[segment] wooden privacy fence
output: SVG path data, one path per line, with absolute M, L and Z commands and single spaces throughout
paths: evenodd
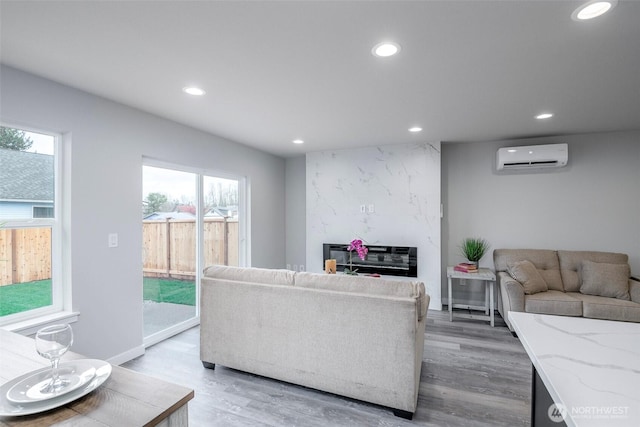
M 168 219 L 164 220 L 143 220 L 143 272 L 145 277 L 158 277 L 182 279 L 194 279 L 196 272 L 196 224 L 194 219 Z M 203 235 L 204 245 L 204 266 L 218 264 L 238 266 L 238 224 L 237 219 L 223 218 L 205 218 Z
M 196 220 L 172 220 L 143 220 L 143 272 L 145 277 L 158 277 L 182 279 L 194 279 L 196 271 Z M 51 278 L 51 228 L 25 228 L 23 229 L 0 229 L 0 286 L 49 279 Z M 204 218 L 204 266 L 213 264 L 238 265 L 238 223 L 236 219 L 218 218 Z
M 51 228 L 41 228 L 5 229 L 0 229 L 0 286 L 49 279 L 51 278 Z

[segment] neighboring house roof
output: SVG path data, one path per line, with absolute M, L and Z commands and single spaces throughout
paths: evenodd
M 171 219 L 194 219 L 196 216 L 187 212 L 155 212 L 144 217 L 143 220 L 150 220 Z
M 176 208 L 175 208 L 177 212 L 191 213 L 191 214 L 195 215 L 196 211 L 196 210 L 195 206 L 191 205 L 177 205 Z
M 0 149 L 0 200 L 27 200 L 54 201 L 54 156 L 28 152 L 4 149 Z
M 228 206 L 226 207 L 215 207 L 211 208 L 205 213 L 205 217 L 233 217 L 237 216 L 238 210 L 238 206 Z

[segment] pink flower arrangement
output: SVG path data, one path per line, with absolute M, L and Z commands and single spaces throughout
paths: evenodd
M 368 252 L 368 247 L 364 246 L 362 240 L 358 239 L 352 240 L 347 248 L 349 252 L 349 264 L 350 262 L 349 268 L 345 268 L 344 273 L 352 275 L 357 275 L 357 269 L 354 270 L 352 264 L 352 253 L 354 250 L 357 252 L 358 256 L 361 260 L 365 260 L 366 256 Z
M 365 260 L 365 258 L 368 252 L 368 247 L 364 246 L 362 240 L 358 239 L 355 239 L 350 242 L 350 244 L 347 249 L 349 251 L 357 251 L 358 255 L 359 256 L 361 260 Z

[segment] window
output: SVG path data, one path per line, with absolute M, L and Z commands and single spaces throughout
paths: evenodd
M 63 310 L 63 295 L 61 275 L 61 224 L 59 212 L 60 187 L 59 172 L 59 136 L 17 128 L 0 126 L 0 325 L 15 322 Z
M 54 211 L 53 207 L 34 206 L 33 209 L 33 218 L 53 218 L 54 216 Z

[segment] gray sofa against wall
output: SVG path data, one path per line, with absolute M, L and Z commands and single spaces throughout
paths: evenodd
M 212 266 L 205 269 L 201 284 L 201 300 L 200 357 L 205 367 L 214 368 L 216 364 L 392 408 L 396 415 L 411 419 L 416 409 L 422 362 L 426 316 L 429 299 L 423 283 L 358 276 L 320 274 L 269 269 Z
M 514 331 L 506 314 L 511 311 L 558 315 L 586 317 L 600 319 L 621 321 L 640 322 L 640 281 L 632 279 L 627 254 L 606 252 L 529 249 L 496 249 L 493 254 L 499 290 L 498 310 L 512 332 Z

